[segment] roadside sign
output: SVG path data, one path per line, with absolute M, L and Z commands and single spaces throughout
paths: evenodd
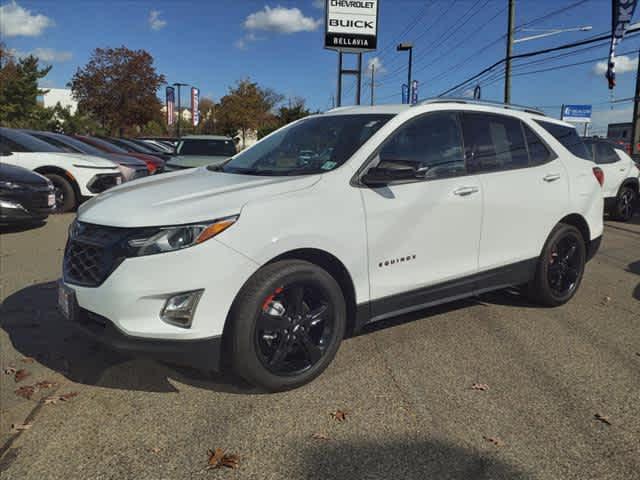
M 167 121 L 167 125 L 170 126 L 174 124 L 174 110 L 175 98 L 174 87 L 168 86 L 166 89 L 166 101 Z
M 191 87 L 191 103 L 192 125 L 196 127 L 199 123 L 199 89 L 195 87 Z
M 411 95 L 411 104 L 414 105 L 418 103 L 418 88 L 419 84 L 418 80 L 413 80 L 412 82 Z
M 379 0 L 326 0 L 325 25 L 325 48 L 351 53 L 359 53 L 377 50 L 377 29 Z
M 592 105 L 563 105 L 562 110 L 561 119 L 568 122 L 579 123 L 590 123 L 592 114 Z

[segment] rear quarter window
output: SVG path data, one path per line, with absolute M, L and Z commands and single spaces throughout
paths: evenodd
M 585 160 L 593 161 L 593 156 L 578 134 L 575 128 L 543 121 L 535 120 L 535 122 L 541 126 L 574 155 Z

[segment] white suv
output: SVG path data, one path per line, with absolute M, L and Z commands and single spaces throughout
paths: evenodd
M 580 285 L 586 262 L 597 250 L 603 230 L 602 172 L 594 165 L 574 128 L 530 110 L 460 101 L 430 101 L 417 106 L 348 107 L 308 117 L 276 131 L 222 166 L 193 169 L 122 185 L 84 204 L 70 230 L 58 296 L 61 310 L 87 332 L 120 349 L 152 353 L 165 360 L 216 369 L 228 365 L 249 382 L 273 391 L 299 386 L 319 375 L 331 362 L 343 337 L 374 321 L 424 307 L 515 285 L 521 286 L 544 307 L 567 303 Z
M 605 198 L 605 209 L 613 219 L 626 222 L 631 219 L 637 207 L 637 203 L 640 197 L 640 165 L 636 164 L 628 154 L 621 148 L 604 139 L 590 138 L 585 140 L 585 144 L 591 150 L 594 160 L 604 173 L 605 179 L 603 187 L 603 194 Z

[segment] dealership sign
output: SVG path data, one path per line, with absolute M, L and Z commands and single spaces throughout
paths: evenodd
M 376 50 L 377 46 L 377 29 L 379 0 L 326 0 L 325 39 L 325 48 L 348 52 L 357 53 Z
M 592 115 L 592 105 L 564 105 L 562 109 L 562 120 L 575 123 L 590 123 Z
M 199 123 L 199 89 L 195 87 L 191 87 L 191 107 L 192 125 L 196 127 Z

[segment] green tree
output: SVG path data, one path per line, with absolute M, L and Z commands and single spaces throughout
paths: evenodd
M 165 81 L 165 77 L 157 73 L 153 63 L 153 57 L 145 50 L 131 50 L 123 46 L 118 48 L 99 48 L 95 49 L 88 63 L 76 71 L 69 85 L 79 102 L 79 110 L 84 113 L 88 113 L 97 118 L 103 127 L 112 134 L 122 134 L 127 131 L 139 130 L 150 121 L 161 118 L 161 105 L 156 95 L 157 90 Z
M 305 100 L 299 97 L 294 98 L 289 100 L 288 105 L 284 105 L 279 108 L 276 115 L 264 123 L 258 131 L 258 137 L 261 138 L 265 136 L 279 128 L 299 119 L 309 116 L 310 112 L 306 107 Z
M 31 55 L 16 60 L 13 55 L 9 52 L 4 44 L 0 44 L 0 124 L 3 126 L 23 128 L 37 128 L 47 121 L 51 113 L 38 104 L 37 97 L 47 92 L 38 88 L 38 81 L 46 76 L 52 67 L 39 68 L 39 59 Z
M 277 104 L 281 102 L 283 97 L 271 89 L 262 88 L 255 82 L 246 79 L 238 82 L 235 87 L 230 88 L 228 94 L 220 99 L 220 130 L 227 135 L 235 137 L 239 131 L 242 137 L 242 144 L 246 146 L 246 135 L 248 131 L 253 130 L 257 131 L 263 124 L 272 118 L 272 111 Z

